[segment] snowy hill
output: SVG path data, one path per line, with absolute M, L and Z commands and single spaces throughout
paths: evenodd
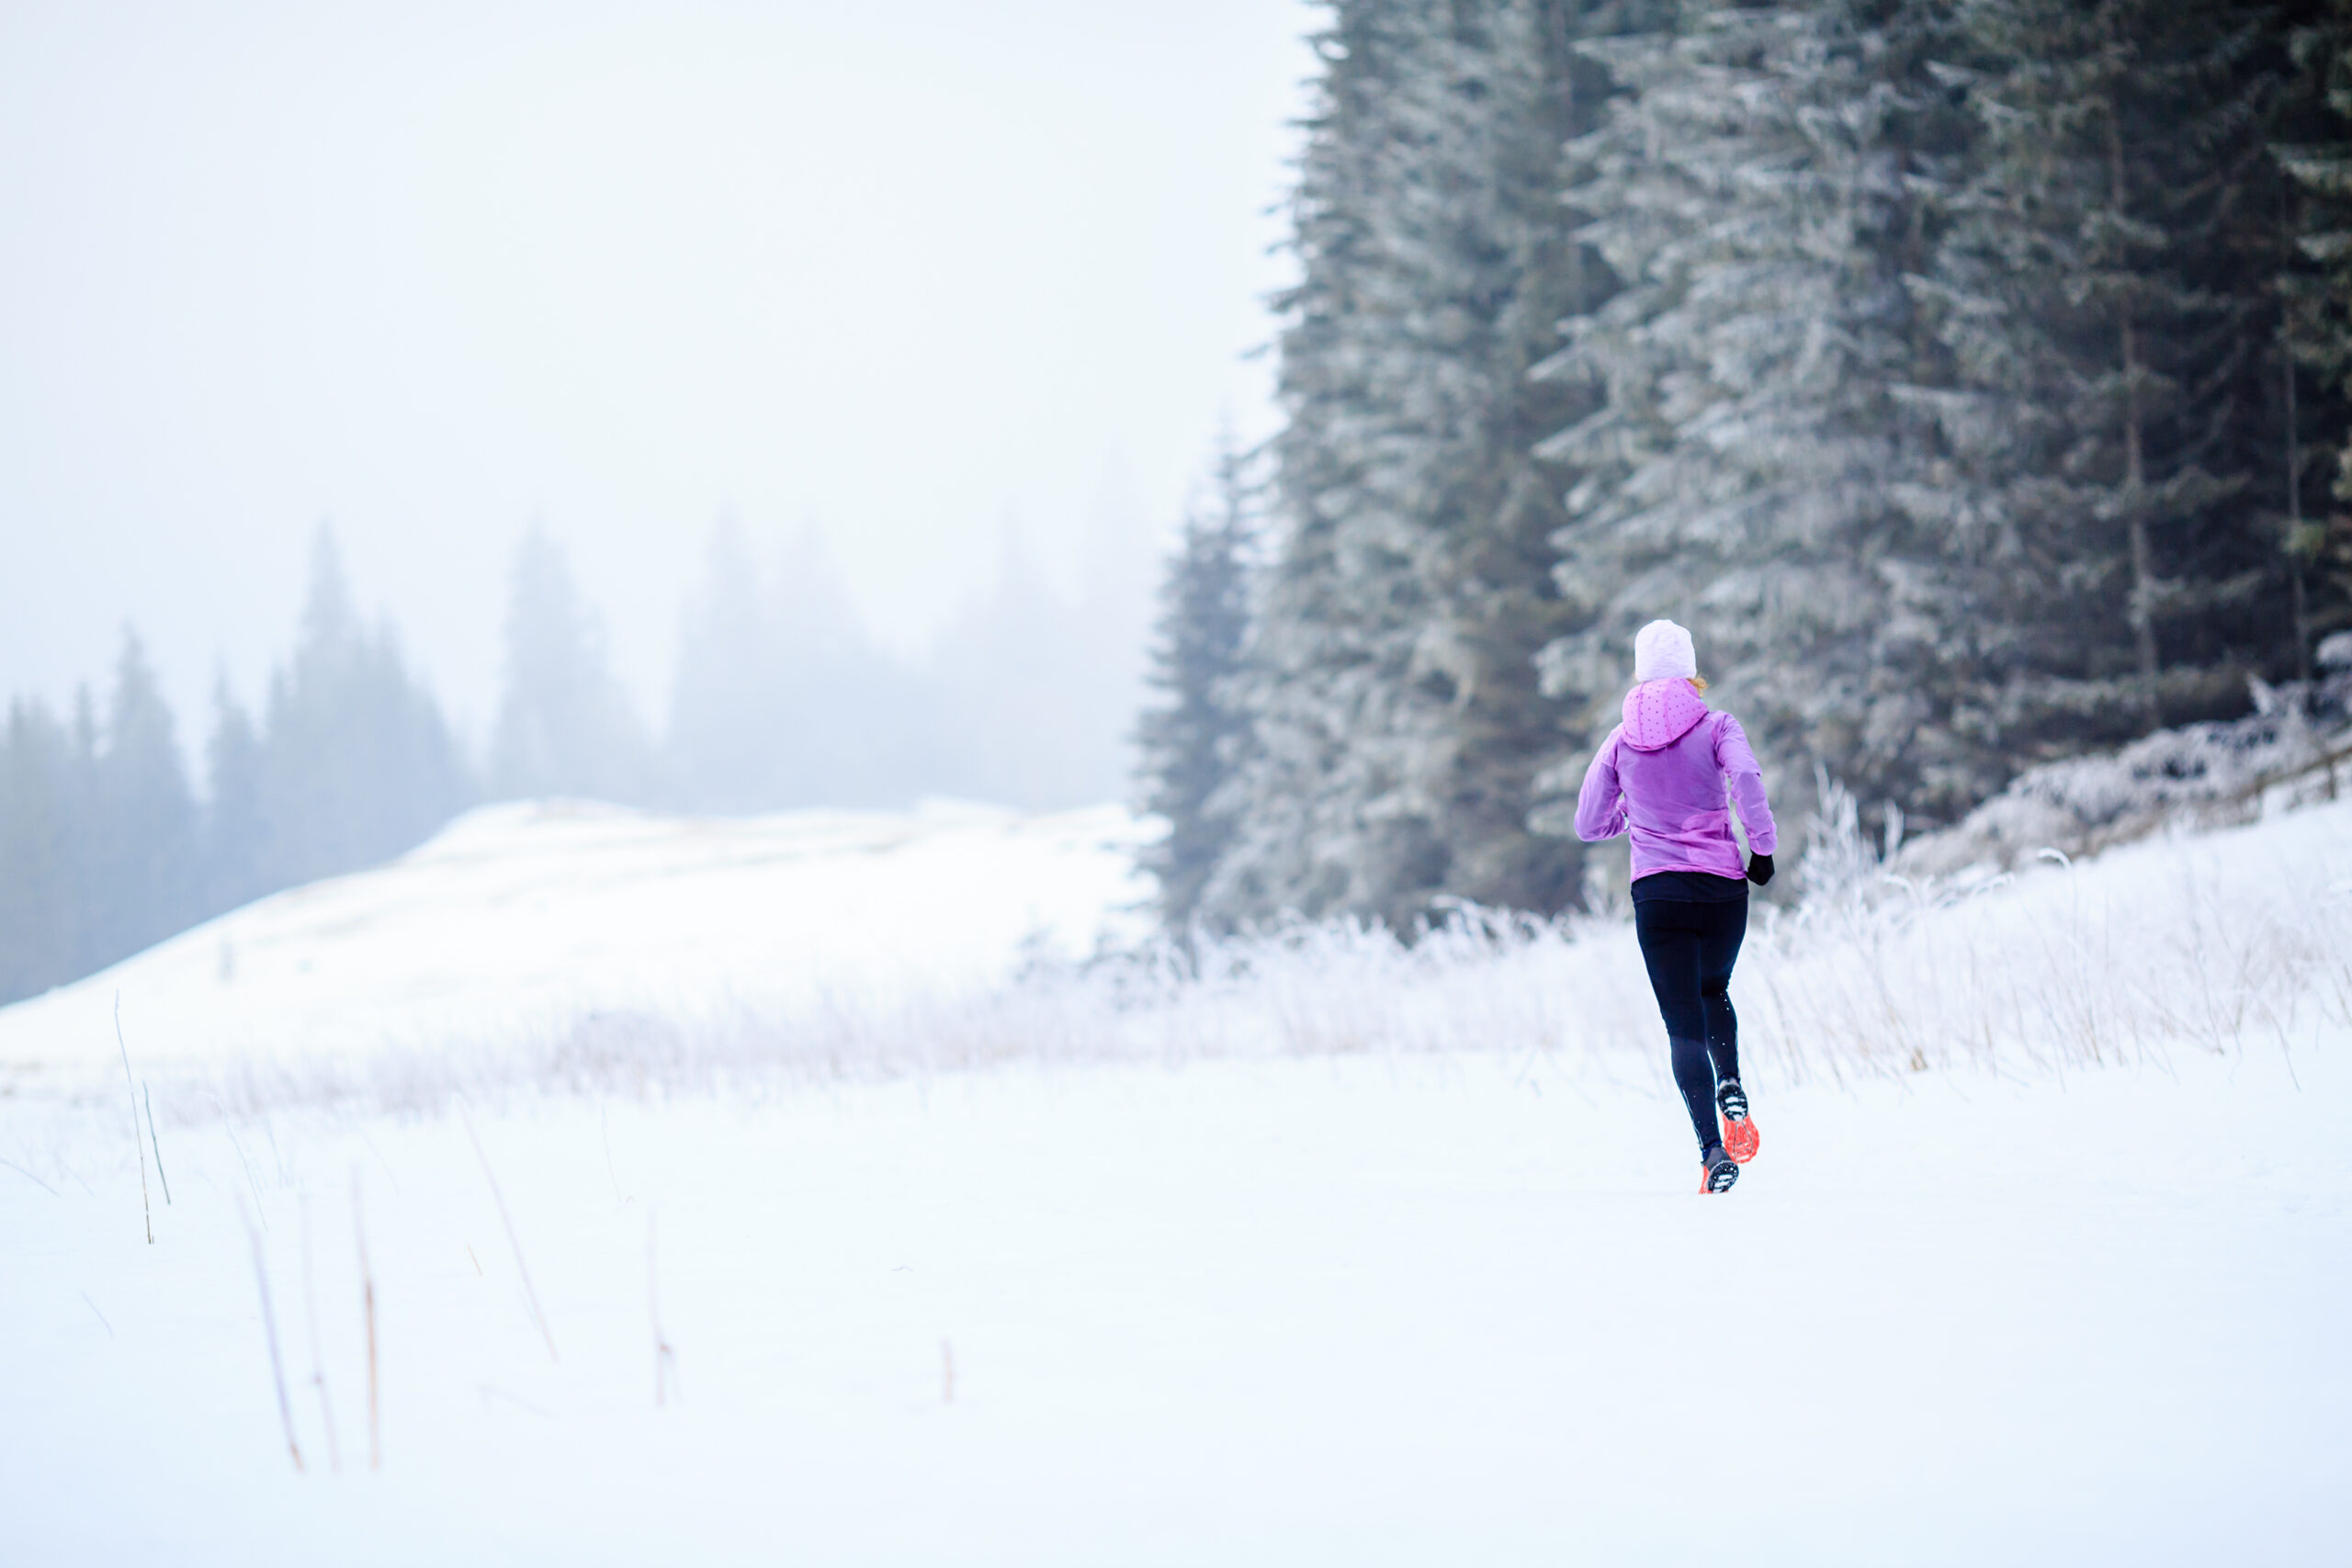
M 1106 936 L 1129 939 L 1149 923 L 1135 908 L 1150 892 L 1132 861 L 1148 829 L 1116 807 L 1033 818 L 985 807 L 943 805 L 908 815 L 809 811 L 742 820 L 673 819 L 580 802 L 486 807 L 390 865 L 287 891 L 220 917 L 83 981 L 0 1010 L 0 1081 L 81 1083 L 119 1069 L 110 1010 L 119 993 L 130 1047 L 142 1068 L 438 1042 L 458 1047 L 553 1029 L 598 1010 L 692 1016 L 715 1007 L 781 1007 L 825 990 L 956 992 L 1003 982 L 1025 952 L 1080 955 Z
M 2335 1307 L 2352 1287 L 2340 1117 L 2352 1070 L 2352 802 L 2201 836 L 2157 839 L 1971 891 L 1862 886 L 1757 927 L 1734 984 L 1762 1150 L 1729 1195 L 1707 1198 L 1623 922 L 1473 921 L 1406 950 L 1380 932 L 1315 927 L 1211 948 L 1197 974 L 1154 963 L 1027 964 L 1122 922 L 1135 826 L 1112 811 L 1027 820 L 975 814 L 698 826 L 563 807 L 484 814 L 399 865 L 270 901 L 0 1019 L 13 1061 L 55 1054 L 0 1091 L 1 1502 L 9 1565 L 653 1562 L 1091 1564 L 2304 1563 L 2338 1541 L 2352 1360 Z M 560 1036 L 499 1078 L 453 1066 L 590 1004 L 641 1010 L 586 1066 Z M 316 1051 L 376 1066 L 334 1093 L 250 1073 L 250 1056 Z M 739 1006 L 792 1047 L 713 1072 Z M 125 1098 L 107 1014 L 115 987 L 155 1111 Z M 931 998 L 877 1031 L 851 1015 L 914 990 Z M 469 1032 L 449 1056 L 416 1036 L 440 1016 Z

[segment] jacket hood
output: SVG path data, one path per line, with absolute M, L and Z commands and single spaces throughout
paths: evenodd
M 1642 682 L 1630 689 L 1623 704 L 1623 739 L 1635 750 L 1646 751 L 1660 750 L 1686 735 L 1709 711 L 1704 702 L 1684 678 L 1667 678 Z

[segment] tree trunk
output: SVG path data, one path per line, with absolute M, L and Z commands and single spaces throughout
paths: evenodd
M 2295 369 L 2292 302 L 2281 288 L 2281 346 L 2288 514 L 2287 554 L 2291 581 L 2297 679 L 2307 684 L 2311 679 L 2311 641 L 2302 556 L 2302 518 L 2301 500 L 2301 463 L 2298 425 L 2298 392 Z M 2290 245 L 2285 183 L 2280 184 L 2281 240 Z
M 2158 723 L 2156 685 L 2159 660 L 2154 625 L 2154 579 L 2144 503 L 2145 477 L 2138 344 L 2129 297 L 2118 304 L 2125 390 L 2126 500 L 2133 581 L 2129 617 L 2135 641 L 2144 724 L 2152 730 Z M 2126 188 L 2119 101 L 2109 96 L 2109 142 L 2111 205 L 2120 219 L 2126 212 Z

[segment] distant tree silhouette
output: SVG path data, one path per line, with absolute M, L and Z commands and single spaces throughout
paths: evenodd
M 332 536 L 322 529 L 314 547 L 310 590 L 294 658 L 272 678 L 266 727 L 259 748 L 258 796 L 266 829 L 259 862 L 261 885 L 279 888 L 376 863 L 411 849 L 477 797 L 464 761 L 434 698 L 409 675 L 390 626 L 366 629 L 353 609 Z
M 492 794 L 511 797 L 571 795 L 627 803 L 646 803 L 654 793 L 652 757 L 642 728 L 608 662 L 600 625 L 580 596 L 561 547 L 540 527 L 526 535 L 511 568 L 504 639 L 504 689 L 492 746 L 490 782 Z

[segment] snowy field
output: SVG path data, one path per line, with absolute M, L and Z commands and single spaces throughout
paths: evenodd
M 1705 1199 L 1623 928 L 1472 925 L 1407 953 L 1366 932 L 1293 932 L 1216 951 L 1202 967 L 1073 961 L 1131 930 L 1121 818 L 864 820 L 823 854 L 710 850 L 677 874 L 779 912 L 820 885 L 876 944 L 796 960 L 803 928 L 723 949 L 724 922 L 645 893 L 684 829 L 612 816 L 476 820 L 396 868 L 259 904 L 209 931 L 0 1015 L 0 1322 L 12 1372 L 0 1393 L 0 1561 L 15 1563 L 542 1562 L 1100 1563 L 2314 1562 L 2339 1539 L 2352 1356 L 2334 1319 L 2352 1279 L 2339 1148 L 2352 1076 L 2352 805 L 2131 849 L 1969 894 L 1858 888 L 1757 932 L 1737 980 L 1764 1150 L 1731 1195 Z M 492 1073 L 419 1040 L 424 1008 L 388 1020 L 424 973 Z M 115 991 L 156 1119 L 140 1123 L 154 1243 L 108 1011 Z M 624 1007 L 639 1022 L 580 1055 L 582 1020 Z M 566 942 L 608 955 L 566 994 Z M 538 879 L 497 919 L 470 906 Z M 880 993 L 921 1005 L 859 1011 L 842 998 Z
M 806 812 L 738 820 L 670 818 L 583 802 L 482 807 L 392 865 L 286 891 L 216 919 L 85 981 L 0 1010 L 0 1087 L 79 1089 L 118 1068 L 114 1003 L 141 1068 L 322 1070 L 377 1057 L 472 1061 L 520 1042 L 560 1049 L 652 1022 L 705 1037 L 916 996 L 963 999 L 1001 988 L 1024 963 L 1075 955 L 1146 932 L 1149 884 L 1132 869 L 1142 829 L 1118 807 L 1026 818 L 996 808 L 943 804 L 915 814 Z

